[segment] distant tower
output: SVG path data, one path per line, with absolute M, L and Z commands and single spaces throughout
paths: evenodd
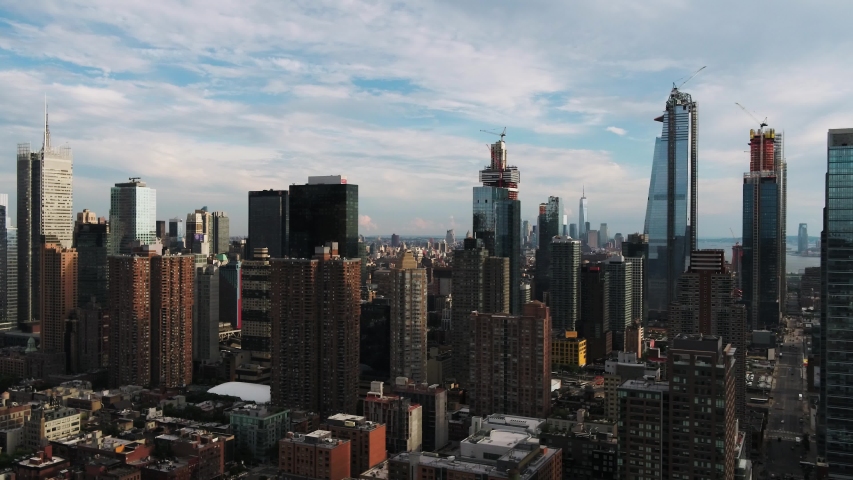
M 698 155 L 697 106 L 690 95 L 674 87 L 666 103 L 664 115 L 654 119 L 663 123 L 661 137 L 656 138 L 645 221 L 644 232 L 649 238 L 648 275 L 648 309 L 656 316 L 664 315 L 674 294 L 678 279 L 685 269 L 687 256 L 696 246 L 698 195 Z
M 11 224 L 8 195 L 0 193 L 0 331 L 5 331 L 14 328 L 18 321 L 17 314 L 17 231 Z
M 213 224 L 211 241 L 212 249 L 211 253 L 218 254 L 228 254 L 230 247 L 230 221 L 226 212 L 218 211 L 213 211 L 212 216 Z
M 127 255 L 132 253 L 135 244 L 152 245 L 156 243 L 156 190 L 150 188 L 138 178 L 130 178 L 128 182 L 115 184 L 111 189 L 110 226 L 109 249 L 110 255 Z
M 454 229 L 449 229 L 447 231 L 445 240 L 448 246 L 449 247 L 453 247 L 456 243 L 456 239 L 454 231 Z
M 579 239 L 583 241 L 586 237 L 588 231 L 589 225 L 588 210 L 587 201 L 587 197 L 585 197 L 585 186 L 582 191 L 582 196 L 579 201 L 579 220 L 578 227 L 579 229 L 577 234 Z
M 802 254 L 807 252 L 809 244 L 808 235 L 808 228 L 806 223 L 800 223 L 798 233 L 798 253 Z

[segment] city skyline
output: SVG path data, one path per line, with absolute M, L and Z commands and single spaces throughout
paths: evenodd
M 361 187 L 361 233 L 434 234 L 453 227 L 461 234 L 470 228 L 468 202 L 473 174 L 488 162 L 483 146 L 496 138 L 478 130 L 506 127 L 509 155 L 525 174 L 519 194 L 523 219 L 534 220 L 538 204 L 550 195 L 577 200 L 585 183 L 593 225 L 606 221 L 614 233 L 640 231 L 657 126 L 654 121 L 672 82 L 707 64 L 708 68 L 683 88 L 702 104 L 699 199 L 700 237 L 724 237 L 730 228 L 738 230 L 740 174 L 746 157 L 744 134 L 755 123 L 733 104 L 738 101 L 775 125 L 785 125 L 791 179 L 789 232 L 801 222 L 819 224 L 821 204 L 814 194 L 823 178 L 808 165 L 822 152 L 823 131 L 847 120 L 848 101 L 825 92 L 846 92 L 841 65 L 826 60 L 849 43 L 831 28 L 840 15 L 819 19 L 826 28 L 811 32 L 792 27 L 823 13 L 784 2 L 775 8 L 776 24 L 797 33 L 777 40 L 776 48 L 786 50 L 785 64 L 756 59 L 748 46 L 769 33 L 745 27 L 756 6 L 671 6 L 676 12 L 652 6 L 577 6 L 574 13 L 543 8 L 519 10 L 507 3 L 485 10 L 453 5 L 387 7 L 380 4 L 290 12 L 286 18 L 250 9 L 225 11 L 212 6 L 201 16 L 175 6 L 168 22 L 160 22 L 151 6 L 130 6 L 120 19 L 104 5 L 81 10 L 71 3 L 49 9 L 11 6 L 0 11 L 9 21 L 0 26 L 0 76 L 8 87 L 0 96 L 8 107 L 0 116 L 0 142 L 11 152 L 17 142 L 38 143 L 43 94 L 51 101 L 54 144 L 69 143 L 75 150 L 75 212 L 85 207 L 106 216 L 109 200 L 106 188 L 131 176 L 142 176 L 161 193 L 159 219 L 183 215 L 202 205 L 230 213 L 233 234 L 247 234 L 247 191 L 287 187 L 312 175 L 342 174 Z M 689 17 L 728 24 L 732 31 L 702 31 L 676 19 Z M 548 40 L 528 25 L 549 20 L 562 37 Z M 0 191 L 13 192 L 12 166 L 6 161 L 0 169 Z M 487 26 L 516 17 L 519 28 L 500 37 Z M 367 34 L 374 30 L 383 38 L 402 38 L 386 44 Z M 356 48 L 369 52 L 354 63 L 350 55 Z M 577 218 L 574 202 L 567 201 L 565 214 Z M 422 198 L 430 198 L 429 208 L 411 208 Z M 794 85 L 812 85 L 793 98 Z M 387 24 L 378 20 L 387 14 L 398 20 Z M 602 28 L 617 33 L 605 41 Z M 290 28 L 265 28 L 277 21 Z M 672 32 L 657 39 L 650 31 Z M 413 25 L 430 25 L 413 34 Z M 784 70 L 799 61 L 796 73 Z M 355 17 L 341 29 L 339 21 Z

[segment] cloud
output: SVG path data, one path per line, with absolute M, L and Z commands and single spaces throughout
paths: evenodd
M 366 215 L 359 215 L 359 229 L 363 232 L 370 232 L 378 230 L 378 226 L 373 221 L 370 216 Z
M 625 129 L 613 126 L 606 127 L 606 131 L 613 133 L 620 136 L 623 136 L 627 134 L 627 132 Z

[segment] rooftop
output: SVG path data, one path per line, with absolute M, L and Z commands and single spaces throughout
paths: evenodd
M 663 382 L 640 380 L 627 380 L 618 388 L 623 389 L 668 392 L 669 390 L 669 382 Z

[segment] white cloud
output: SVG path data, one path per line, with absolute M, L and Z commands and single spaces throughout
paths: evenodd
M 606 127 L 606 131 L 613 133 L 620 136 L 623 136 L 627 134 L 627 132 L 625 129 L 613 126 Z
M 378 226 L 373 221 L 370 216 L 366 215 L 359 215 L 359 230 L 362 232 L 373 232 L 377 230 Z

